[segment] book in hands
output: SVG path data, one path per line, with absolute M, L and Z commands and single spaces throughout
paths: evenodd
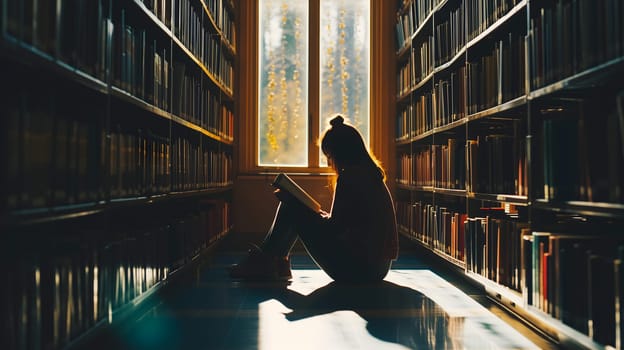
M 281 173 L 277 175 L 272 184 L 275 187 L 290 194 L 299 201 L 306 206 L 315 212 L 319 213 L 321 210 L 321 205 L 311 196 L 304 190 L 300 186 L 284 173 Z

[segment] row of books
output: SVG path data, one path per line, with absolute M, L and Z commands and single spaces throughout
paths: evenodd
M 599 202 L 624 203 L 624 93 L 620 92 L 616 98 L 611 95 L 598 100 L 580 99 L 573 101 L 563 101 L 552 108 L 544 108 L 540 110 L 542 118 L 541 145 L 542 167 L 543 181 L 538 183 L 538 187 L 543 184 L 543 198 L 547 200 L 567 201 L 572 200 Z
M 466 214 L 446 207 L 429 204 L 419 201 L 413 202 L 397 201 L 396 205 L 397 209 L 397 224 L 412 237 L 440 252 L 458 260 L 463 260 L 465 252 L 465 234 L 464 223 L 466 220 Z
M 532 10 L 528 39 L 532 89 L 538 88 L 565 78 L 588 68 L 621 56 L 624 49 L 624 27 L 618 19 L 624 15 L 624 8 L 618 0 L 603 1 L 596 4 L 590 0 L 557 0 L 547 2 Z M 468 0 L 460 4 L 459 11 L 466 6 L 468 14 L 468 39 L 473 39 L 520 2 L 516 0 L 497 1 L 472 1 Z M 462 40 L 461 25 L 452 31 L 452 22 L 444 22 L 435 28 L 436 44 L 436 65 L 443 63 L 445 58 L 452 56 L 450 48 L 460 49 L 463 45 L 456 46 L 452 37 L 456 34 L 458 40 Z M 524 49 L 520 46 L 517 50 L 519 59 L 524 60 Z M 511 67 L 524 67 L 523 62 L 517 62 Z M 519 38 L 524 46 L 523 33 Z M 598 22 L 598 18 L 603 18 L 606 20 Z M 476 86 L 483 83 L 475 81 Z M 524 83 L 524 75 L 520 81 Z M 409 11 L 402 15 L 408 16 Z M 516 55 L 512 53 L 512 59 Z
M 430 75 L 434 69 L 434 63 L 433 36 L 427 36 L 424 40 L 415 45 L 404 65 L 399 68 L 397 79 L 397 94 L 401 96 L 407 93 Z
M 231 6 L 231 0 L 204 0 L 213 18 L 228 42 L 235 47 L 236 43 L 236 33 L 234 19 Z
M 434 106 L 434 127 L 439 127 L 464 118 L 466 115 L 466 73 L 465 66 L 461 66 L 454 71 L 450 73 L 447 79 L 440 79 L 435 83 L 433 92 Z
M 176 0 L 172 2 L 171 0 L 145 0 L 148 7 L 154 11 L 157 15 L 167 16 L 165 20 L 159 17 L 168 27 L 172 27 L 170 18 L 173 16 L 173 33 L 196 58 L 215 76 L 218 81 L 226 86 L 230 91 L 232 90 L 231 77 L 231 62 L 223 63 L 220 61 L 229 60 L 222 52 L 220 35 L 215 31 L 208 30 L 204 23 L 203 8 L 192 6 L 192 2 L 188 0 Z M 169 57 L 163 54 L 160 59 L 164 61 L 170 61 Z M 162 69 L 171 70 L 170 65 L 165 62 Z M 137 31 L 136 35 L 141 37 L 143 31 Z M 168 80 L 170 75 L 164 74 L 163 79 Z M 142 61 L 135 62 L 140 66 Z M 137 53 L 138 58 L 144 57 Z
M 467 30 L 468 40 L 472 40 L 487 29 L 491 25 L 504 16 L 518 4 L 523 0 L 464 0 L 466 4 L 467 22 Z
M 192 22 L 192 17 L 186 16 L 181 16 L 181 14 L 187 14 L 190 3 L 188 0 L 139 0 L 166 26 L 171 29 L 173 20 L 174 27 L 179 28 L 186 22 Z M 197 2 L 198 6 L 206 5 L 211 17 L 215 20 L 215 24 L 221 31 L 229 43 L 233 46 L 235 45 L 235 29 L 233 17 L 226 0 L 201 0 L 201 2 Z M 200 14 L 205 13 L 201 6 L 198 10 Z
M 509 33 L 505 39 L 494 42 L 493 49 L 477 60 L 471 60 L 467 63 L 468 101 L 468 113 L 472 114 L 503 103 L 525 94 L 525 58 L 524 39 L 520 33 Z
M 217 72 L 217 78 L 220 83 L 232 94 L 234 90 L 234 64 L 232 60 L 228 58 L 225 53 L 221 50 L 219 57 L 208 66 L 213 72 Z
M 214 46 L 213 41 L 219 42 L 217 33 L 207 30 L 207 25 L 202 22 L 204 10 L 200 7 L 198 2 L 193 2 L 189 0 L 177 0 L 174 14 L 175 19 L 173 31 L 176 37 L 202 62 L 206 62 L 206 55 L 217 54 L 212 50 Z
M 193 122 L 227 139 L 232 139 L 231 111 L 221 105 L 220 100 L 215 93 L 205 92 L 206 100 L 199 96 L 180 81 L 188 77 L 191 67 L 187 71 L 185 63 L 175 62 L 173 66 L 169 61 L 167 48 L 161 48 L 157 41 L 146 37 L 146 29 L 136 30 L 126 23 L 126 11 L 121 8 L 119 23 L 114 23 L 113 54 L 113 83 L 120 88 L 133 95 L 165 110 L 170 110 L 170 96 L 175 108 L 171 111 L 175 114 L 180 113 L 183 118 L 189 120 L 187 110 L 195 109 Z M 220 91 L 213 86 L 209 86 L 208 80 L 198 69 L 194 69 L 195 75 L 191 76 L 195 81 L 200 81 L 206 85 L 205 89 L 211 88 Z M 170 78 L 176 82 L 176 86 L 170 87 Z M 229 81 L 231 77 L 231 70 L 228 77 L 222 77 Z M 226 64 L 225 68 L 232 70 Z
M 465 262 L 467 271 L 481 275 L 497 283 L 518 291 L 521 291 L 521 235 L 529 231 L 526 224 L 519 221 L 511 215 L 503 214 L 496 214 L 491 216 L 470 218 L 463 212 L 437 205 L 429 204 L 419 201 L 413 202 L 397 201 L 397 222 L 409 235 L 438 251 L 460 261 Z M 501 212 L 501 208 L 484 208 Z
M 171 28 L 172 0 L 139 0 L 150 10 L 151 10 L 158 19 L 169 28 Z
M 170 78 L 171 66 L 167 48 L 156 40 L 148 37 L 146 29 L 136 29 L 128 24 L 126 11 L 121 8 L 120 18 L 113 23 L 112 53 L 113 57 L 112 68 L 112 80 L 114 85 L 135 96 L 164 110 L 169 110 L 170 92 Z
M 221 40 L 219 34 L 208 29 L 202 20 L 203 9 L 192 6 L 193 2 L 189 0 L 180 0 L 175 14 L 177 20 L 174 26 L 174 34 L 190 51 L 220 82 L 232 90 L 232 85 L 228 82 L 232 79 L 226 75 L 230 74 L 221 68 L 222 65 L 228 66 L 224 61 L 230 61 L 224 54 L 221 45 Z M 230 67 L 232 62 L 229 62 Z
M 506 212 L 503 207 L 480 208 L 487 215 L 475 217 L 468 217 L 464 211 L 420 201 L 411 202 L 398 200 L 397 205 L 397 223 L 407 234 L 433 249 L 465 263 L 466 271 L 480 275 L 499 284 L 520 292 L 526 287 L 523 283 L 526 279 L 524 268 L 526 252 L 523 247 L 523 237 L 531 234 L 528 224 L 519 220 L 513 210 Z
M 170 192 L 171 184 L 169 163 L 171 150 L 169 138 L 156 134 L 149 130 L 137 130 L 133 132 L 122 130 L 118 127 L 110 133 L 109 156 L 109 172 L 110 194 L 111 198 L 128 197 L 134 197 L 142 195 L 150 195 Z
M 494 213 L 483 217 L 470 217 L 463 223 L 465 227 L 466 251 L 465 262 L 467 271 L 480 275 L 499 284 L 521 292 L 521 270 L 522 256 L 521 239 L 522 235 L 530 231 L 528 224 L 517 220 L 513 215 L 504 214 L 502 208 L 482 208 Z
M 114 234 L 103 230 L 86 229 L 63 236 L 55 236 L 54 242 L 29 244 L 29 254 L 17 254 L 25 251 L 17 246 L 12 253 L 5 245 L 3 255 L 10 258 L 13 268 L 4 270 L 1 275 L 6 282 L 0 307 L 3 326 L 0 345 L 6 349 L 62 348 L 99 322 L 104 320 L 113 321 L 115 311 L 145 293 L 180 267 L 182 261 L 187 262 L 200 250 L 225 232 L 231 225 L 230 204 L 222 200 L 215 200 L 211 203 L 204 203 L 197 212 L 163 219 L 159 218 L 159 223 L 143 229 L 129 228 L 116 228 Z
M 177 148 L 179 139 L 173 140 L 173 148 L 168 133 L 164 135 L 148 129 L 124 129 L 119 125 L 114 125 L 108 134 L 103 124 L 105 120 L 102 109 L 90 110 L 90 105 L 74 105 L 43 88 L 33 89 L 29 94 L 18 88 L 15 94 L 4 95 L 3 102 L 7 112 L 2 121 L 2 131 L 3 149 L 9 150 L 2 159 L 3 199 L 2 206 L 10 210 L 21 209 L 31 209 L 100 201 L 109 198 L 158 194 L 175 190 L 196 182 L 196 189 L 230 185 L 232 164 L 231 155 L 218 150 L 218 144 L 205 140 L 205 145 L 193 147 L 194 156 L 189 149 Z M 193 170 L 196 175 L 183 181 L 178 180 L 172 182 L 172 175 Z M 176 163 L 170 164 L 172 159 L 184 159 L 184 164 L 190 164 L 192 158 L 194 167 L 180 166 Z M 226 115 L 232 125 L 232 114 L 221 108 L 222 122 Z M 20 99 L 15 95 L 23 92 Z
M 526 223 L 518 220 L 516 215 L 503 213 L 502 208 L 481 208 L 492 213 L 482 217 L 468 217 L 463 213 L 440 206 L 419 202 L 397 201 L 397 221 L 399 226 L 411 236 L 436 250 L 466 263 L 466 271 L 477 274 L 503 286 L 521 292 L 527 303 L 585 334 L 598 343 L 614 347 L 622 342 L 622 312 L 618 306 L 624 296 L 622 260 L 624 256 L 622 238 L 616 235 L 537 232 L 532 232 Z
M 598 343 L 613 347 L 622 345 L 622 311 L 619 306 L 624 298 L 624 277 L 622 265 L 624 251 L 622 238 L 616 235 L 602 234 L 583 234 L 560 232 L 533 232 L 523 234 L 522 239 L 523 272 L 525 284 L 524 289 L 525 299 L 529 304 L 587 335 Z
M 401 153 L 397 162 L 397 175 L 396 182 L 400 184 L 412 186 L 417 186 L 421 187 L 426 186 L 433 186 L 434 182 L 432 164 L 432 153 L 430 148 L 422 148 L 410 153 Z
M 168 45 L 159 42 L 149 28 L 131 22 L 128 11 L 123 8 L 117 9 L 113 17 L 109 16 L 110 3 L 106 0 L 89 1 L 61 0 L 59 12 L 46 2 L 28 0 L 24 2 L 7 2 L 7 24 L 3 33 L 65 62 L 103 81 L 107 80 L 107 69 L 111 70 L 111 78 L 114 85 L 143 100 L 165 110 L 169 110 L 169 82 L 171 74 L 171 59 Z M 223 86 L 231 92 L 233 88 L 233 68 L 231 60 L 221 50 L 221 42 L 218 35 L 199 30 L 193 34 L 193 38 L 184 36 L 184 42 Z M 146 1 L 150 9 L 156 11 L 170 1 Z M 190 18 L 176 23 L 185 28 L 194 26 L 194 21 Z M 110 62 L 108 54 L 109 49 L 112 53 Z
M 456 14 L 455 19 L 460 25 L 456 26 L 453 31 L 459 40 L 471 40 L 487 29 L 491 25 L 501 18 L 517 5 L 522 0 L 464 0 L 459 4 L 459 9 L 455 11 Z M 403 10 L 397 14 L 397 21 L 395 25 L 395 32 L 397 40 L 397 48 L 400 49 L 408 45 L 412 35 L 423 23 L 427 19 L 431 12 L 441 1 L 435 0 L 414 0 L 405 5 Z M 464 35 L 464 30 L 463 21 L 465 17 L 467 22 L 466 28 L 467 32 Z M 463 45 L 458 46 L 460 49 Z
M 506 135 L 490 135 L 479 137 L 475 140 L 466 140 L 448 139 L 446 144 L 417 149 L 411 153 L 402 153 L 398 160 L 397 183 L 414 186 L 431 186 L 450 189 L 465 189 L 473 193 L 492 193 L 497 194 L 528 195 L 526 157 L 526 144 L 524 139 Z
M 412 0 L 404 4 L 404 9 L 397 14 L 397 22 L 395 26 L 395 30 L 397 39 L 397 46 L 399 49 L 409 44 L 408 41 L 415 32 L 424 22 L 428 18 L 432 11 L 443 0 Z
M 171 225 L 174 232 L 175 236 L 170 237 L 170 245 L 168 254 L 171 271 L 178 270 L 194 258 L 198 256 L 204 248 L 218 240 L 232 228 L 231 203 L 221 198 L 200 199 L 197 204 L 199 208 L 196 213 L 194 209 L 190 209 L 193 213 L 183 217 Z
M 397 162 L 398 166 L 397 173 L 397 183 L 413 186 L 432 186 L 440 188 L 455 189 L 465 189 L 466 184 L 465 177 L 465 145 L 463 141 L 459 141 L 455 139 L 448 139 L 446 144 L 438 145 L 419 149 L 412 153 L 405 153 L 401 154 Z
M 449 12 L 448 18 L 435 26 L 434 34 L 435 42 L 435 66 L 437 67 L 449 61 L 459 53 L 465 45 L 466 39 L 464 21 L 466 2 L 461 2 L 457 8 Z
M 420 135 L 434 128 L 434 94 L 430 91 L 422 94 L 416 98 L 413 98 L 408 105 L 404 106 L 398 115 L 397 120 L 396 141 L 407 140 L 418 135 Z
M 221 137 L 226 140 L 231 141 L 234 139 L 234 118 L 232 108 L 228 107 L 222 100 L 220 91 L 215 92 L 212 84 L 206 82 L 206 78 L 200 75 L 196 75 L 187 73 L 186 65 L 182 62 L 174 62 L 173 68 L 172 113 Z
M 456 70 L 450 73 L 447 79 L 439 79 L 434 85 L 432 92 L 426 92 L 411 100 L 398 114 L 397 120 L 396 141 L 407 140 L 422 134 L 436 127 L 440 127 L 464 118 L 466 115 L 466 80 L 465 67 L 461 66 Z
M 15 39 L 48 55 L 57 57 L 62 61 L 105 81 L 106 50 L 105 31 L 103 33 L 108 6 L 108 1 L 104 0 L 89 1 L 59 0 L 58 4 L 46 1 L 23 0 L 25 1 L 5 1 L 5 23 L 2 30 L 3 36 Z
M 171 162 L 171 179 L 173 191 L 184 191 L 197 190 L 215 187 L 227 186 L 233 184 L 232 161 L 232 156 L 230 152 L 214 150 L 204 145 L 195 144 L 184 138 L 176 138 L 173 143 L 173 152 Z
M 438 145 L 432 145 L 432 156 L 434 179 L 434 186 L 438 188 L 455 189 L 465 189 L 466 183 L 465 179 L 466 170 L 465 161 L 466 157 L 465 154 L 466 150 L 464 140 L 448 139 L 446 144 Z
M 622 56 L 624 52 L 624 25 L 621 20 L 624 16 L 624 5 L 618 0 L 606 0 L 597 2 L 590 0 L 553 0 L 540 5 L 532 12 L 529 29 L 529 44 L 531 75 L 531 85 L 535 89 L 560 80 L 599 64 Z
M 400 67 L 397 76 L 397 96 L 401 96 L 409 92 L 414 85 L 412 78 L 413 67 L 412 60 L 408 59 L 405 64 Z
M 110 163 L 109 172 L 111 188 L 111 197 L 131 197 L 167 193 L 171 191 L 184 191 L 204 189 L 230 185 L 232 181 L 232 155 L 226 152 L 217 150 L 209 146 L 191 142 L 188 138 L 176 137 L 170 145 L 170 139 L 147 131 L 126 132 L 121 130 L 110 133 Z
M 0 130 L 2 143 L 3 155 L 0 159 L 3 163 L 1 170 L 3 201 L 0 206 L 10 209 L 39 208 L 55 205 L 56 206 L 96 200 L 101 195 L 100 190 L 103 179 L 100 170 L 104 161 L 105 139 L 104 131 L 96 124 L 102 120 L 103 110 L 86 111 L 85 106 L 80 105 L 73 109 L 68 109 L 65 101 L 55 101 L 53 92 L 38 86 L 26 87 L 18 84 L 5 91 L 0 98 L 4 109 Z M 81 98 L 80 94 L 76 94 L 71 98 Z
M 466 161 L 467 165 L 466 180 L 466 189 L 473 193 L 492 193 L 499 194 L 528 195 L 526 145 L 525 138 L 508 135 L 489 135 L 478 137 L 474 140 L 466 140 Z
M 232 12 L 225 10 L 223 17 L 223 23 L 221 26 L 221 30 L 224 35 L 225 39 L 228 41 L 231 46 L 235 48 L 237 43 L 236 38 L 236 33 L 235 18 Z
M 525 94 L 524 65 L 524 41 L 521 36 L 510 33 L 506 40 L 495 42 L 493 51 L 477 61 L 468 62 L 466 66 L 461 66 L 451 73 L 447 79 L 442 79 L 435 83 L 433 93 L 425 92 L 410 100 L 409 104 L 400 111 L 397 118 L 397 140 L 403 140 L 419 135 L 432 129 L 463 118 L 467 113 L 472 114 L 511 100 Z M 401 68 L 397 80 L 399 90 L 402 95 L 412 88 L 412 66 L 411 61 Z
M 191 72 L 191 69 L 185 70 L 181 64 L 177 64 L 178 71 L 173 69 L 166 45 L 159 44 L 156 40 L 148 37 L 145 29 L 136 29 L 127 24 L 126 13 L 123 8 L 120 13 L 119 23 L 113 23 L 114 31 L 113 46 L 113 83 L 124 90 L 137 97 L 165 110 L 170 111 L 170 79 L 177 79 L 181 75 Z M 216 78 L 221 83 L 225 85 L 229 91 L 232 91 L 233 67 L 220 48 L 220 41 L 218 36 L 209 34 L 204 30 L 198 17 L 192 18 L 188 21 L 182 21 L 195 31 L 187 35 L 184 30 L 179 30 L 183 42 Z M 201 70 L 193 69 L 197 76 L 203 77 Z M 181 98 L 180 93 L 176 92 L 176 97 Z

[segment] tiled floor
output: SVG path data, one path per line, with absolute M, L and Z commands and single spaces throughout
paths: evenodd
M 552 344 L 539 337 L 501 310 L 488 303 L 482 292 L 450 276 L 436 274 L 411 252 L 403 253 L 383 283 L 371 285 L 341 285 L 334 283 L 303 253 L 295 254 L 292 259 L 294 278 L 290 284 L 235 282 L 227 277 L 225 267 L 239 260 L 241 253 L 217 251 L 210 262 L 202 265 L 159 296 L 160 300 L 140 318 L 99 345 L 106 347 L 133 349 L 428 349 L 521 349 L 555 348 Z

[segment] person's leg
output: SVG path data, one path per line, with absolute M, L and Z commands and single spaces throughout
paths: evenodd
M 323 220 L 318 214 L 313 212 L 306 207 L 296 202 L 280 202 L 277 209 L 273 223 L 260 247 L 255 247 L 249 250 L 248 254 L 240 263 L 230 267 L 230 276 L 236 278 L 254 280 L 286 280 L 291 278 L 289 254 L 298 237 L 298 227 L 309 225 L 311 227 L 316 226 L 318 220 Z
M 268 232 L 260 246 L 261 250 L 265 253 L 280 257 L 288 256 L 292 248 L 298 237 L 297 233 L 294 229 L 294 223 L 297 217 L 296 213 L 292 210 L 290 205 L 280 202 L 276 211 L 274 220 Z
M 331 228 L 327 227 L 315 232 L 302 227 L 299 229 L 299 238 L 309 254 L 318 266 L 323 270 L 334 280 L 340 282 L 368 282 L 381 281 L 387 274 L 391 265 L 391 260 L 372 261 L 354 251 L 347 241 L 339 239 L 337 234 L 331 232 Z
M 353 252 L 353 248 L 344 240 L 340 236 L 328 221 L 297 202 L 291 202 L 285 203 L 281 202 L 279 206 L 272 226 L 260 247 L 263 252 L 278 257 L 287 257 L 296 240 L 300 239 L 309 255 L 320 268 L 336 281 L 363 282 L 382 280 L 388 272 L 390 265 L 390 261 L 371 261 L 357 252 Z
M 353 254 L 352 249 L 346 241 L 340 239 L 338 234 L 327 220 L 297 202 L 280 202 L 273 223 L 258 250 L 252 250 L 247 259 L 230 270 L 232 276 L 238 278 L 271 279 L 277 275 L 279 280 L 291 277 L 289 254 L 298 237 L 315 263 L 333 279 L 339 281 L 366 281 L 381 280 L 387 273 L 390 265 L 389 261 L 370 262 L 364 257 Z

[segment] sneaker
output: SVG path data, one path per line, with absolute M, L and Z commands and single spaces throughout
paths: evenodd
M 248 254 L 241 263 L 230 266 L 229 271 L 230 278 L 257 281 L 289 281 L 292 277 L 290 261 L 288 257 L 279 257 L 264 253 L 259 247 L 253 246 L 248 252 Z

